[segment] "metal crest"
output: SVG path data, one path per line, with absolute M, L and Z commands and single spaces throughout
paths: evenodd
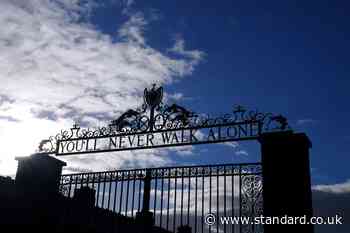
M 162 101 L 163 95 L 163 89 L 162 87 L 158 87 L 156 90 L 156 86 L 154 83 L 152 89 L 148 90 L 149 89 L 145 88 L 144 93 L 144 99 L 145 105 L 146 103 L 149 108 L 155 108 L 155 107 L 160 105 Z

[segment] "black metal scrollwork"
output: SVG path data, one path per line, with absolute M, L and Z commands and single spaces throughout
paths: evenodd
M 262 188 L 263 190 L 262 176 L 261 174 L 251 175 L 251 171 L 259 169 L 260 168 L 256 167 L 251 170 L 249 167 L 244 169 L 249 172 L 245 175 L 240 176 L 241 182 L 240 193 L 241 191 L 241 208 L 240 215 L 246 217 L 252 217 L 250 218 L 257 217 L 263 215 L 263 203 Z M 248 224 L 241 225 L 241 232 L 263 232 L 263 228 L 258 225 Z

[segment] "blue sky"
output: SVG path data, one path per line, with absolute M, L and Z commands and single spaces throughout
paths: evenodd
M 345 1 L 320 1 L 316 4 L 312 1 L 238 1 L 224 1 L 219 4 L 212 1 L 176 1 L 170 2 L 160 1 L 133 3 L 133 10 L 141 9 L 151 20 L 144 35 L 149 45 L 165 53 L 177 37 L 184 38 L 187 48 L 200 50 L 205 53 L 203 60 L 189 77 L 166 86 L 168 92 L 181 92 L 185 97 L 180 102 L 196 111 L 210 113 L 224 113 L 230 111 L 233 104 L 241 104 L 251 108 L 285 114 L 296 131 L 307 133 L 313 144 L 311 152 L 312 180 L 314 184 L 344 182 L 350 177 L 346 170 L 350 160 L 348 153 L 349 136 L 347 132 L 347 125 L 339 122 L 346 122 L 350 115 L 346 106 L 350 96 L 348 89 L 350 85 L 347 57 L 350 49 L 346 39 L 349 37 L 347 7 Z M 116 36 L 116 23 L 124 19 L 117 13 L 120 4 L 113 7 L 105 6 L 93 13 L 90 19 L 97 29 L 112 36 Z M 252 150 L 248 159 L 259 159 L 255 154 L 260 152 L 247 143 L 246 150 Z M 237 157 L 233 159 L 246 161 L 248 158 Z M 210 154 L 202 156 L 210 161 Z M 214 150 L 221 150 L 209 147 Z
M 295 132 L 305 132 L 312 141 L 311 157 L 312 181 L 315 191 L 350 196 L 349 167 L 350 162 L 348 146 L 350 142 L 347 122 L 350 116 L 348 108 L 350 81 L 348 77 L 350 71 L 348 57 L 350 50 L 349 41 L 349 3 L 345 1 L 231 1 L 159 1 L 108 0 L 104 1 L 36 0 L 23 1 L 3 0 L 0 4 L 0 8 L 4 10 L 0 18 L 0 132 L 0 139 L 4 145 L 0 148 L 0 175 L 14 175 L 16 170 L 15 156 L 25 156 L 33 153 L 40 140 L 56 133 L 62 128 L 69 128 L 75 120 L 89 126 L 105 125 L 126 110 L 141 105 L 143 89 L 157 82 L 165 87 L 167 102 L 176 102 L 196 112 L 217 115 L 231 112 L 234 105 L 239 104 L 251 109 L 286 115 Z M 236 162 L 257 162 L 260 158 L 259 145 L 256 141 L 237 145 L 211 145 L 172 150 L 152 150 L 91 156 L 69 156 L 62 158 L 70 164 L 65 171 L 101 170 L 126 167 L 163 166 L 175 164 L 198 164 Z
M 76 5 L 72 4 L 68 1 L 54 1 L 46 6 L 52 13 L 61 11 L 64 15 L 60 20 L 69 20 L 76 25 L 90 29 L 99 36 L 107 37 L 115 45 L 127 42 L 131 47 L 133 42 L 136 47 L 150 49 L 169 58 L 186 62 L 190 66 L 181 71 L 177 70 L 164 79 L 160 76 L 146 82 L 158 82 L 164 85 L 166 92 L 177 97 L 175 101 L 197 112 L 218 115 L 232 111 L 233 104 L 241 104 L 250 109 L 284 114 L 297 132 L 306 132 L 313 144 L 311 152 L 312 180 L 314 184 L 343 182 L 350 178 L 346 168 L 350 161 L 347 146 L 350 140 L 345 122 L 349 117 L 347 106 L 349 81 L 347 77 L 349 70 L 346 57 L 350 48 L 346 41 L 349 35 L 345 2 L 319 1 L 317 5 L 310 1 L 266 1 L 262 4 L 258 1 L 223 1 L 219 5 L 211 1 L 178 1 L 174 2 L 156 1 L 149 2 L 123 1 L 83 1 Z M 253 142 L 241 145 L 245 151 L 249 152 L 249 156 L 235 156 L 231 148 L 208 146 L 193 149 L 197 152 L 204 148 L 210 151 L 201 154 L 200 160 L 204 162 L 214 161 L 210 153 L 222 154 L 222 161 L 246 162 L 259 160 L 259 145 Z M 12 2 L 19 9 L 32 9 L 38 1 L 29 1 L 27 5 L 23 3 Z M 139 37 L 132 35 L 122 35 L 121 27 L 134 28 Z M 3 104 L 8 100 L 14 101 L 22 96 L 8 95 L 5 90 L 2 96 Z M 75 119 L 77 115 L 83 115 L 84 111 L 79 109 L 63 117 Z M 16 115 L 3 113 L 2 119 L 16 119 Z M 190 157 L 182 161 L 190 163 L 198 161 L 198 157 Z M 131 107 L 141 103 L 141 98 L 135 98 Z M 36 119 L 45 118 L 45 111 L 40 109 L 41 113 Z M 148 86 L 143 83 L 136 94 L 140 97 L 142 88 Z M 95 116 L 107 109 L 96 109 Z M 69 81 L 60 91 L 69 89 Z M 81 81 L 90 80 L 83 73 Z M 97 119 L 103 124 L 103 114 Z M 116 92 L 122 87 L 114 86 Z M 24 99 L 31 99 L 24 94 Z M 81 34 L 80 39 L 87 35 Z M 177 44 L 178 51 L 174 52 Z M 4 44 L 7 39 L 3 37 Z M 50 89 L 50 84 L 45 88 Z

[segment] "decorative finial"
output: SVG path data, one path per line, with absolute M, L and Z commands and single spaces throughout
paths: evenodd
M 238 105 L 234 107 L 234 113 L 241 113 L 246 111 L 244 107 L 240 105 Z
M 79 129 L 80 128 L 79 123 L 75 122 L 74 122 L 72 130 L 73 129 Z

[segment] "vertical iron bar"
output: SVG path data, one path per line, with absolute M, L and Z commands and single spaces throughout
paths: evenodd
M 168 186 L 167 197 L 167 220 L 166 229 L 168 232 L 169 226 L 169 211 L 170 205 L 169 207 L 170 203 L 170 185 L 171 181 L 170 176 L 171 173 L 169 168 Z
M 251 219 L 253 219 L 255 210 L 254 205 L 255 202 L 254 197 L 254 188 L 251 189 L 250 198 L 252 199 L 251 202 L 251 211 L 250 215 Z M 253 223 L 251 226 L 252 228 L 252 232 L 255 232 L 255 228 Z M 254 180 L 254 175 L 249 175 L 252 177 L 253 181 L 252 180 L 253 184 L 251 185 L 254 185 L 255 179 Z
M 113 211 L 115 214 L 116 210 L 115 212 L 116 208 L 116 204 L 117 198 L 116 200 L 117 195 L 118 181 L 118 172 L 116 172 L 115 181 L 114 197 L 113 207 Z
M 150 132 L 152 132 L 154 128 L 154 114 L 155 106 L 152 106 L 150 109 L 150 113 L 149 124 L 149 128 Z
M 141 193 L 142 183 L 141 179 L 137 180 L 139 181 L 138 190 L 139 188 L 138 195 L 138 212 L 142 211 L 141 210 Z M 142 171 L 140 171 L 140 178 L 142 175 Z
M 118 188 L 119 173 L 117 170 L 115 173 L 114 186 L 115 184 L 114 191 L 114 196 L 113 209 L 113 213 L 115 214 L 117 213 L 116 208 Z M 113 230 L 114 232 L 116 228 L 117 230 L 119 225 L 120 219 L 120 218 L 116 218 L 113 222 Z
M 149 211 L 150 205 L 150 199 L 151 183 L 151 179 L 152 179 L 151 175 L 151 171 L 150 169 L 146 169 L 146 175 L 144 179 L 144 185 L 143 202 L 143 207 L 142 211 L 147 212 Z
M 242 175 L 241 171 L 242 169 L 240 164 L 239 166 L 239 217 L 242 217 L 242 196 L 241 198 L 242 190 Z M 241 233 L 242 231 L 242 224 L 240 224 L 239 227 L 239 232 Z
M 188 201 L 187 205 L 188 203 L 187 208 L 187 225 L 189 225 L 190 215 L 190 199 L 191 183 L 191 174 L 190 169 L 192 168 L 189 168 L 188 181 Z
M 104 202 L 105 196 L 106 180 L 107 174 L 105 171 L 104 176 L 103 188 L 102 203 L 101 208 L 105 209 L 104 208 Z
M 101 173 L 98 173 L 98 183 L 97 187 L 98 185 L 97 189 L 96 202 L 95 206 L 98 206 L 99 204 L 99 197 L 100 189 L 101 177 Z
M 184 187 L 184 168 L 182 168 L 181 181 L 181 207 L 180 212 L 181 210 L 180 215 L 180 226 L 184 225 L 183 224 L 183 203 Z
M 163 202 L 164 186 L 164 169 L 162 169 L 161 185 L 161 196 L 160 211 L 160 226 L 162 229 L 162 225 L 163 209 Z
M 128 211 L 127 213 L 128 209 L 129 195 L 129 194 L 130 178 L 129 180 L 130 175 L 130 171 L 127 171 L 127 183 L 126 192 L 126 196 L 125 211 L 125 216 L 128 216 Z
M 108 200 L 107 205 L 107 209 L 110 209 L 110 199 L 111 195 L 112 181 L 112 171 L 110 174 L 109 185 Z
M 235 178 L 234 180 L 235 176 L 235 167 L 236 166 L 232 167 L 231 183 L 231 192 L 232 190 L 231 194 L 232 192 L 231 197 L 231 213 L 232 211 L 231 215 L 234 216 L 234 194 L 235 190 L 234 187 L 235 181 L 234 183 Z M 232 233 L 234 233 L 235 229 L 235 225 L 232 225 Z
M 176 228 L 176 208 L 178 207 L 176 207 L 177 187 L 177 171 L 178 171 L 176 167 L 175 170 L 175 186 L 174 191 L 175 189 L 174 200 L 174 210 L 173 225 L 173 232 L 175 232 Z
M 124 183 L 124 171 L 122 171 L 121 174 L 121 182 L 120 193 L 119 204 L 119 208 L 118 213 L 121 214 L 122 208 L 123 195 Z
M 223 194 L 224 198 L 224 214 L 225 218 L 227 216 L 226 213 L 226 171 L 227 169 L 225 165 L 224 170 L 224 196 Z M 226 233 L 226 224 L 224 224 L 224 233 Z
M 153 211 L 155 219 L 156 219 L 156 214 L 157 198 L 157 191 L 158 175 L 158 169 L 153 170 L 156 172 L 156 176 L 154 180 L 154 184 L 155 182 L 154 187 L 154 206 Z
M 72 181 L 73 177 L 71 174 L 69 177 L 69 185 L 68 198 L 72 197 L 71 196 L 71 195 Z
M 96 181 L 95 178 L 96 180 L 95 173 L 93 173 L 92 180 L 92 187 L 95 191 L 95 185 Z
M 217 166 L 216 169 L 217 175 L 216 173 L 217 177 L 216 175 L 217 190 L 217 194 L 216 192 L 217 197 L 216 210 L 217 214 L 217 218 L 219 218 L 220 211 L 219 208 L 219 177 L 220 167 Z M 216 232 L 219 232 L 219 224 L 216 224 L 217 230 L 216 228 Z
M 131 217 L 135 216 L 134 215 L 134 208 L 135 192 L 135 188 L 136 176 L 136 172 L 134 169 L 133 174 L 133 184 L 132 188 L 133 186 L 132 201 L 132 208 Z
M 197 191 L 198 187 L 198 167 L 196 168 L 195 177 L 195 228 L 194 232 L 197 232 L 197 208 L 198 192 L 197 194 L 198 190 Z
M 73 198 L 75 194 L 75 192 L 76 190 L 78 185 L 78 181 L 79 175 L 75 175 L 74 185 L 73 194 Z
M 86 186 L 89 187 L 89 182 L 90 174 L 88 173 L 87 175 Z
M 209 169 L 210 167 L 209 174 L 209 213 L 212 213 L 211 208 L 212 190 L 212 168 L 210 165 Z M 209 225 L 209 233 L 211 232 L 211 225 Z
M 80 187 L 79 186 L 80 190 L 83 186 L 84 182 L 84 174 L 81 174 Z
M 204 224 L 205 226 L 204 221 L 204 185 L 205 169 L 203 166 L 202 170 L 203 168 L 202 173 L 202 207 L 201 216 L 202 214 L 201 219 L 201 227 L 202 225 L 201 232 L 203 233 L 204 231 Z

